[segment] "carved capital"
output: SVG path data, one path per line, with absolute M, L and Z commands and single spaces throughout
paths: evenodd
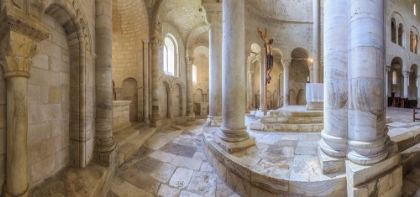
M 206 19 L 208 24 L 210 24 L 210 26 L 221 26 L 222 22 L 222 4 L 220 3 L 204 3 L 203 6 L 206 11 Z
M 289 68 L 290 66 L 291 60 L 282 60 L 282 64 L 284 68 Z
M 387 73 L 390 72 L 391 68 L 391 66 L 386 66 L 385 68 Z
M 32 64 L 32 57 L 36 55 L 39 51 L 39 42 L 19 33 L 11 31 L 6 34 L 1 41 L 0 53 L 0 57 L 5 73 L 5 77 L 10 75 L 6 73 L 13 73 L 20 75 L 26 75 L 24 73 L 29 73 L 30 68 Z
M 151 41 L 152 45 L 152 46 L 156 47 L 160 47 L 159 48 L 163 46 L 163 41 L 161 39 L 155 38 Z
M 410 72 L 408 71 L 403 71 L 402 73 L 404 77 L 404 78 L 408 78 Z
M 195 58 L 190 56 L 187 57 L 188 65 L 192 65 L 194 61 Z

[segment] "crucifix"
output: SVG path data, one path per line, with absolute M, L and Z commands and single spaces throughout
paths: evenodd
M 273 39 L 268 39 L 268 32 L 266 28 L 265 29 L 264 36 L 262 32 L 258 27 L 257 31 L 261 38 L 263 39 L 264 43 L 264 48 L 263 55 L 264 59 L 263 60 L 264 70 L 264 74 L 260 75 L 264 78 L 264 102 L 263 107 L 264 117 L 267 113 L 267 85 L 270 83 L 271 79 L 270 73 L 272 69 L 273 65 L 273 61 L 272 48 Z

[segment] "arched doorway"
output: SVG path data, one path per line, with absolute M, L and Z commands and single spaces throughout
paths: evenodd
M 122 90 L 121 95 L 123 100 L 130 100 L 131 102 L 129 111 L 130 121 L 133 122 L 137 122 L 138 120 L 138 112 L 137 114 L 138 108 L 138 98 L 137 81 L 133 78 L 128 78 L 124 80 L 122 84 Z
M 290 99 L 289 100 L 289 104 L 292 105 L 306 105 L 306 82 L 308 78 L 310 75 L 308 64 L 308 54 L 306 50 L 302 48 L 297 48 L 292 51 L 291 56 L 292 57 L 290 66 L 289 75 L 289 90 L 293 89 L 298 90 L 299 90 L 298 95 L 293 95 L 296 100 Z M 289 95 L 289 99 L 290 98 L 292 95 Z M 293 93 L 295 93 L 294 90 Z

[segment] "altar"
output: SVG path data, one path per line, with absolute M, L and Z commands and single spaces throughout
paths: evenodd
M 319 110 L 323 109 L 324 95 L 324 87 L 323 83 L 307 83 L 306 86 L 306 100 L 307 102 L 306 109 L 311 110 Z

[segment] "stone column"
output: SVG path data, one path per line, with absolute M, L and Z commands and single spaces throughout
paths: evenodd
M 28 114 L 28 79 L 30 76 L 29 70 L 32 63 L 32 57 L 38 52 L 39 48 L 38 42 L 22 34 L 14 32 L 7 32 L 1 43 L 1 47 L 0 51 L 1 57 L 4 61 L 2 63 L 7 86 L 7 120 L 6 127 L 7 131 L 6 138 L 6 181 L 4 187 L 4 197 L 25 197 L 29 196 L 27 153 Z M 20 46 L 15 48 L 14 46 Z
M 248 104 L 247 106 L 248 110 L 253 110 L 255 105 L 254 104 L 254 76 L 255 72 L 253 71 L 248 71 L 248 95 L 247 93 L 248 98 L 247 100 Z
M 144 123 L 148 123 L 150 122 L 149 117 L 149 40 L 143 40 L 143 121 Z
M 95 145 L 95 159 L 108 163 L 109 163 L 109 156 L 115 148 L 116 144 L 114 140 L 112 131 L 113 109 L 113 96 L 112 73 L 112 0 L 95 0 L 96 10 L 96 28 L 95 26 L 96 34 L 96 71 L 95 75 L 96 93 L 96 122 Z
M 312 83 L 320 83 L 319 77 L 319 58 L 321 49 L 320 46 L 320 0 L 314 0 L 313 3 L 313 53 L 313 70 L 312 75 L 310 75 L 311 84 Z
M 282 60 L 283 70 L 283 75 L 284 73 L 283 80 L 283 107 L 285 107 L 289 105 L 288 96 L 289 98 L 289 69 L 291 61 L 289 60 L 284 60 L 283 62 Z
M 385 75 L 385 90 L 386 94 L 385 92 L 386 101 L 387 103 L 387 98 L 390 97 L 389 84 L 389 74 L 391 67 L 392 66 L 386 66 L 385 71 L 386 72 Z M 387 104 L 386 105 L 387 107 Z
M 403 94 L 403 98 L 408 98 L 408 81 L 409 71 L 403 71 L 404 82 L 403 87 L 404 85 Z
M 209 23 L 209 80 L 209 113 L 208 118 L 206 124 L 208 126 L 220 126 L 222 117 L 222 52 L 222 27 L 221 23 L 222 13 L 222 7 L 221 3 L 208 3 L 203 5 L 206 10 L 208 23 Z
M 194 120 L 195 118 L 195 114 L 193 108 L 193 93 L 192 74 L 192 67 L 194 60 L 194 58 L 192 57 L 186 57 L 187 61 L 187 78 L 186 87 L 186 91 L 187 111 L 187 115 L 189 120 Z
M 223 84 L 223 110 L 221 130 L 216 134 L 215 141 L 217 143 L 224 149 L 229 152 L 233 152 L 250 146 L 255 145 L 255 138 L 251 138 L 246 131 L 245 120 L 245 52 L 244 54 L 245 48 L 245 0 L 236 0 L 234 1 L 223 1 L 223 45 L 222 55 L 223 74 L 222 78 Z
M 159 103 L 160 96 L 159 87 L 160 85 L 158 80 L 162 61 L 162 48 L 163 44 L 161 40 L 157 37 L 151 40 L 153 41 L 151 42 L 152 48 L 152 61 L 151 70 L 152 76 L 151 74 L 152 92 L 152 112 L 151 125 L 156 127 L 160 125 L 158 123 L 161 118 L 159 112 L 160 108 Z
M 260 64 L 259 69 L 260 67 L 260 97 L 259 110 L 262 111 L 264 110 L 264 92 L 266 87 L 264 83 L 265 82 L 264 78 L 266 77 L 265 75 L 264 68 L 265 64 L 264 66 L 263 59 L 265 57 L 260 57 L 258 60 L 258 61 Z M 263 54 L 260 55 L 263 56 Z
M 420 105 L 420 83 L 419 85 L 420 81 L 420 75 L 418 75 L 417 78 L 416 83 L 417 81 L 417 106 L 419 109 Z
M 385 57 L 384 34 L 384 0 L 365 1 L 357 0 L 351 0 L 348 6 L 348 10 L 350 15 L 348 23 L 349 29 L 349 39 L 353 40 L 349 44 L 349 64 L 348 69 L 349 83 L 349 97 L 348 121 L 352 123 L 348 127 L 348 144 L 349 146 L 347 156 L 351 161 L 357 164 L 367 165 L 379 162 L 387 156 L 388 152 L 385 146 L 388 137 L 386 123 L 386 109 L 383 105 L 385 89 L 377 87 L 383 87 L 384 79 L 384 61 Z
M 347 105 L 348 83 L 347 75 L 348 69 L 347 36 L 348 32 L 347 21 L 347 4 L 348 0 L 326 0 L 324 6 L 325 19 L 324 22 L 324 45 L 325 49 L 324 58 L 324 120 L 324 128 L 321 133 L 321 139 L 319 142 L 318 154 L 320 159 L 320 163 L 324 173 L 336 172 L 344 169 L 344 161 L 346 154 L 347 146 L 348 124 Z

